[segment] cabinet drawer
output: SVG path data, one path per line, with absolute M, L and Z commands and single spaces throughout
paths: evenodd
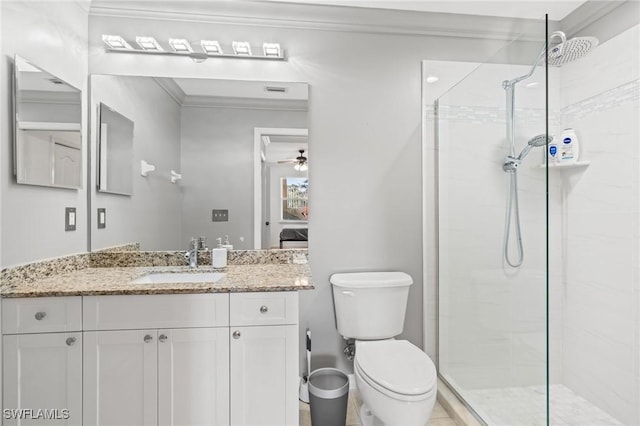
M 298 320 L 298 293 L 293 291 L 291 292 L 255 293 L 234 293 L 230 294 L 230 318 L 231 326 L 254 325 L 268 325 L 291 324 L 297 324 Z
M 161 328 L 217 327 L 229 325 L 229 294 L 167 294 L 160 295 L 84 296 L 83 301 L 83 320 L 84 330 L 154 329 Z
M 32 298 L 18 298 L 2 299 L 2 334 L 34 333 L 76 331 L 82 330 L 82 306 L 81 297 L 36 297 Z

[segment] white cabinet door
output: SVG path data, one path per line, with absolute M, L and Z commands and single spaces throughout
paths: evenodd
M 213 426 L 229 424 L 229 328 L 171 329 L 158 331 L 158 396 L 159 426 Z
M 230 352 L 231 424 L 239 426 L 281 426 L 298 425 L 298 334 L 296 325 L 280 326 L 231 327 Z
M 82 425 L 82 333 L 61 333 L 10 335 L 4 336 L 3 341 L 4 371 L 3 408 L 11 411 L 9 417 L 22 416 L 22 420 L 7 419 L 7 411 L 3 412 L 4 425 Z
M 84 424 L 95 426 L 157 426 L 157 330 L 119 330 L 114 331 L 84 332 Z

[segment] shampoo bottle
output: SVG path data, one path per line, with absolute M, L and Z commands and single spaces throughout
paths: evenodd
M 550 143 L 548 146 L 548 162 L 550 165 L 558 162 L 559 158 L 558 146 L 554 143 Z
M 578 139 L 575 132 L 572 128 L 566 128 L 562 133 L 561 137 L 560 150 L 560 155 L 559 159 L 561 163 L 572 162 L 577 162 L 579 155 L 579 144 Z
M 218 244 L 217 248 L 212 249 L 211 251 L 212 267 L 217 268 L 223 268 L 227 266 L 227 249 L 223 248 L 222 243 L 222 238 L 217 238 Z

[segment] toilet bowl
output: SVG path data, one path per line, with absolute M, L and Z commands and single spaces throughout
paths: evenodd
M 435 403 L 437 391 L 437 374 L 434 364 L 424 352 L 408 341 L 392 339 L 403 331 L 409 288 L 414 282 L 406 272 L 383 272 L 334 273 L 329 279 L 332 285 L 338 332 L 346 339 L 356 340 L 354 364 L 355 379 L 363 402 L 360 418 L 364 426 L 423 426 L 427 424 Z
M 426 354 L 407 340 L 384 340 L 382 341 L 356 341 L 356 356 L 354 360 L 354 370 L 356 381 L 363 403 L 361 418 L 364 426 L 423 426 L 427 424 L 435 403 L 437 391 L 437 382 L 435 366 Z

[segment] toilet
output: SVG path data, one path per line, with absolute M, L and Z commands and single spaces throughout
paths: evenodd
M 402 272 L 360 272 L 334 274 L 329 278 L 332 285 L 338 332 L 346 339 L 355 339 L 354 375 L 363 403 L 360 412 L 362 426 L 423 426 L 427 424 L 435 403 L 437 391 L 437 374 L 433 362 L 423 351 L 408 341 L 393 339 L 403 331 L 409 287 L 414 283 L 410 275 Z

